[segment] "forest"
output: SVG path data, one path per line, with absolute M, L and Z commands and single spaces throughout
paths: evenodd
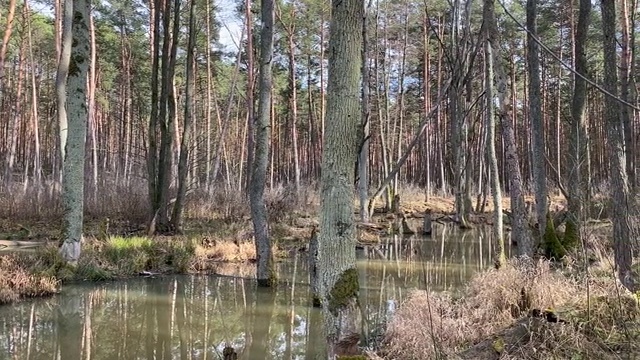
M 640 150 L 639 61 L 637 54 L 638 6 L 634 0 L 419 1 L 357 0 L 148 0 L 0 0 L 0 262 L 0 304 L 55 293 L 82 280 L 110 280 L 167 274 L 214 274 L 219 263 L 247 264 L 258 288 L 280 289 L 287 276 L 277 270 L 306 252 L 311 302 L 321 309 L 327 345 L 321 358 L 527 358 L 633 358 L 640 354 L 640 210 Z M 388 239 L 435 234 L 451 224 L 461 233 L 489 229 L 491 266 L 483 268 L 453 295 L 431 289 L 428 282 L 404 298 L 394 317 L 374 331 L 361 321 L 361 248 L 388 260 L 381 249 Z M 230 359 L 241 346 L 227 342 L 223 356 Z M 575 323 L 573 330 L 559 329 L 557 323 Z M 523 326 L 533 340 L 521 342 Z

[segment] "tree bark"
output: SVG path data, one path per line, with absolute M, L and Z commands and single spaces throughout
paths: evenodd
M 362 27 L 364 12 L 364 4 L 357 0 L 332 1 L 332 19 L 330 27 L 328 93 L 326 108 L 326 132 L 324 140 L 322 164 L 320 231 L 317 262 L 319 275 L 318 284 L 323 311 L 329 359 L 344 354 L 344 346 L 350 343 L 357 343 L 360 335 L 360 311 L 357 299 L 359 290 L 358 273 L 356 268 L 355 255 L 356 228 L 353 220 L 354 202 L 354 173 L 353 169 L 358 153 L 358 129 L 361 116 L 360 100 L 362 41 Z
M 11 37 L 13 27 L 15 12 L 16 0 L 9 0 L 7 18 L 6 16 L 5 23 L 6 23 L 1 45 L 0 46 L 0 102 L 4 97 L 4 82 L 5 62 L 9 41 Z
M 193 112 L 192 108 L 194 99 L 194 80 L 195 76 L 194 67 L 194 54 L 196 50 L 196 33 L 196 0 L 191 0 L 190 6 L 189 25 L 189 32 L 186 63 L 186 81 L 185 85 L 186 91 L 185 98 L 184 119 L 183 132 L 180 147 L 180 151 L 178 167 L 178 189 L 171 219 L 173 227 L 177 232 L 181 231 L 183 207 L 188 185 L 187 177 L 191 138 Z
M 498 164 L 495 147 L 495 114 L 494 72 L 493 49 L 492 36 L 486 36 L 485 45 L 485 81 L 486 113 L 486 158 L 487 156 L 491 183 L 491 190 L 494 206 L 494 223 L 492 228 L 494 241 L 497 246 L 497 252 L 496 263 L 498 267 L 504 266 L 506 262 L 505 248 L 503 232 L 502 199 Z M 493 4 L 489 1 L 485 1 L 483 14 L 485 25 L 495 20 Z
M 586 115 L 587 93 L 586 81 L 581 76 L 574 76 L 574 85 L 571 112 L 568 164 L 570 168 L 568 182 L 572 185 L 568 187 L 569 198 L 567 199 L 568 207 L 567 230 L 564 235 L 574 235 L 576 243 L 580 243 L 581 229 L 581 222 L 584 218 L 584 205 L 588 189 L 588 183 L 586 179 L 587 159 L 587 122 Z M 587 68 L 586 45 L 590 21 L 591 5 L 591 0 L 580 0 L 577 27 L 575 34 L 574 57 L 575 71 L 583 76 L 587 76 Z
M 368 53 L 369 49 L 367 36 L 368 16 L 368 10 L 371 4 L 371 1 L 364 14 L 362 32 L 363 43 L 362 52 L 362 75 L 363 79 L 362 84 L 362 119 L 360 137 L 360 145 L 358 161 L 358 187 L 360 220 L 363 222 L 368 222 L 370 218 L 367 206 L 369 183 L 369 158 L 370 136 L 370 115 L 371 109 L 369 98 L 369 76 L 370 74 L 368 60 Z
M 69 117 L 68 122 L 69 129 L 65 154 L 63 161 L 63 195 L 65 211 L 64 218 L 64 241 L 60 249 L 61 256 L 71 265 L 76 265 L 80 254 L 83 235 L 84 183 L 84 176 L 86 127 L 88 111 L 87 106 L 87 77 L 90 59 L 89 13 L 90 5 L 88 0 L 73 0 L 73 24 L 72 28 L 73 42 L 69 67 L 68 90 L 70 95 L 67 99 L 67 105 Z
M 264 192 L 266 180 L 266 175 L 269 161 L 272 85 L 272 74 L 274 10 L 273 0 L 261 0 L 262 23 L 259 86 L 260 91 L 259 96 L 258 115 L 254 126 L 256 130 L 254 159 L 252 163 L 252 171 L 249 190 L 252 219 L 254 228 L 256 252 L 257 256 L 257 278 L 259 286 L 269 287 L 275 285 L 277 279 L 272 256 L 266 205 L 264 198 Z
M 60 152 L 62 161 L 64 161 L 67 141 L 68 131 L 67 106 L 67 81 L 69 70 L 72 42 L 73 0 L 64 0 L 63 9 L 61 51 L 60 59 L 59 59 L 56 77 L 57 107 L 58 120 L 59 124 L 60 146 Z
M 531 236 L 526 219 L 527 219 L 526 208 L 524 200 L 523 185 L 517 152 L 517 148 L 513 126 L 512 122 L 508 115 L 506 107 L 507 92 L 508 88 L 506 75 L 498 47 L 493 50 L 493 60 L 495 73 L 494 78 L 496 87 L 497 103 L 497 115 L 500 119 L 504 144 L 505 161 L 509 174 L 509 190 L 511 202 L 512 220 L 512 240 L 517 243 L 520 254 L 532 257 L 534 250 Z M 485 23 L 487 34 L 489 41 L 493 44 L 498 44 L 499 34 L 495 18 L 494 3 L 495 0 L 486 0 L 485 5 L 493 15 L 489 17 L 489 21 Z
M 631 225 L 630 220 L 631 200 L 629 196 L 629 187 L 626 169 L 626 158 L 622 125 L 620 117 L 620 104 L 615 97 L 618 93 L 618 82 L 616 52 L 617 43 L 616 38 L 616 23 L 615 0 L 601 0 L 603 36 L 604 68 L 604 87 L 612 96 L 605 96 L 604 103 L 604 116 L 606 120 L 608 140 L 609 167 L 611 183 L 612 205 L 613 236 L 614 242 L 615 264 L 619 280 L 628 289 L 632 292 L 638 291 L 638 283 L 631 269 L 632 262 Z
M 538 241 L 541 242 L 546 226 L 546 216 L 548 209 L 547 199 L 546 172 L 546 161 L 545 157 L 546 151 L 545 143 L 544 124 L 542 115 L 541 100 L 540 64 L 538 44 L 533 37 L 537 37 L 537 26 L 536 22 L 537 12 L 537 0 L 527 0 L 526 13 L 528 34 L 527 32 L 527 65 L 529 80 L 529 116 L 531 128 L 532 146 L 532 154 L 534 154 L 532 161 L 537 220 L 539 231 Z

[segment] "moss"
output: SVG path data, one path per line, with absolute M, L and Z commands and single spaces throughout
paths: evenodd
M 567 253 L 566 249 L 560 241 L 559 239 L 550 213 L 547 213 L 547 220 L 542 244 L 545 256 L 550 259 L 554 259 L 558 260 L 564 257 Z
M 580 240 L 577 226 L 575 222 L 569 219 L 566 223 L 566 227 L 563 239 L 562 240 L 562 244 L 566 250 L 570 250 L 575 249 L 578 244 Z
M 329 293 L 328 301 L 329 309 L 334 315 L 337 314 L 340 309 L 349 304 L 352 299 L 357 297 L 359 289 L 358 273 L 356 268 L 351 268 L 344 271 Z

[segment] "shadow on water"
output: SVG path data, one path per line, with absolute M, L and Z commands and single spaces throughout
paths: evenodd
M 225 346 L 232 346 L 240 359 L 308 359 L 322 349 L 322 323 L 319 310 L 310 307 L 307 264 L 304 254 L 296 254 L 294 258 L 278 264 L 281 284 L 275 292 L 256 288 L 254 280 L 241 278 L 206 276 L 172 276 L 156 278 L 141 278 L 108 283 L 71 285 L 64 288 L 62 294 L 50 299 L 41 299 L 0 307 L 0 359 L 60 359 L 64 360 L 141 359 L 191 359 L 221 359 Z M 364 317 L 370 330 L 385 322 L 412 289 L 449 290 L 459 288 L 467 282 L 474 272 L 492 265 L 493 246 L 488 228 L 462 232 L 451 226 L 438 226 L 431 237 L 389 237 L 380 245 L 357 250 Z

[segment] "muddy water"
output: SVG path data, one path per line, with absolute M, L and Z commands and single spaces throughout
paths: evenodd
M 252 279 L 223 276 L 177 276 L 133 279 L 125 281 L 67 286 L 60 295 L 49 299 L 41 299 L 0 307 L 0 359 L 59 359 L 63 360 L 142 359 L 221 359 L 224 347 L 229 344 L 238 351 L 240 359 L 306 359 L 322 350 L 322 325 L 319 310 L 309 307 L 309 291 L 306 258 L 301 254 L 278 265 L 281 284 L 275 293 L 257 289 Z M 428 287 L 435 290 L 447 290 L 459 288 L 477 271 L 491 265 L 493 248 L 488 230 L 478 229 L 462 233 L 452 227 L 437 227 L 432 237 L 391 237 L 379 246 L 358 250 L 358 264 L 361 282 L 361 298 L 368 327 L 373 332 L 388 318 L 412 289 Z

